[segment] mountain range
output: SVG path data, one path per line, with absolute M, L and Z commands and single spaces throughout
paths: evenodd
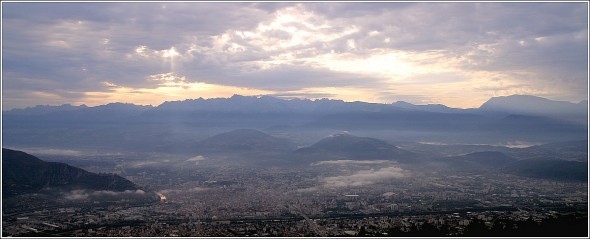
M 92 109 L 98 111 L 120 110 L 127 111 L 141 111 L 174 113 L 199 111 L 206 112 L 219 112 L 270 113 L 275 112 L 320 113 L 324 114 L 355 111 L 376 111 L 404 109 L 443 113 L 460 113 L 493 112 L 513 114 L 553 115 L 560 114 L 583 114 L 587 111 L 588 101 L 584 100 L 578 103 L 573 103 L 565 101 L 557 101 L 530 95 L 517 95 L 492 97 L 478 108 L 463 109 L 459 108 L 453 108 L 440 104 L 415 105 L 404 101 L 399 101 L 389 104 L 369 103 L 356 101 L 352 102 L 345 102 L 341 100 L 322 99 L 314 100 L 296 98 L 287 100 L 268 96 L 248 96 L 234 95 L 230 98 L 192 99 L 177 101 L 167 101 L 155 107 L 148 105 L 136 105 L 128 103 L 112 103 L 91 107 L 85 105 L 75 106 L 68 104 L 58 106 L 42 105 L 20 109 L 14 109 L 2 112 L 9 115 L 39 115 L 56 112 L 68 112 L 86 109 Z
M 64 105 L 60 106 L 39 106 L 23 109 L 15 109 L 3 112 L 3 127 L 4 145 L 11 147 L 49 147 L 129 151 L 146 150 L 187 153 L 193 152 L 192 146 L 213 135 L 236 129 L 271 129 L 273 135 L 287 135 L 298 140 L 297 145 L 310 143 L 324 135 L 347 131 L 398 141 L 444 141 L 455 143 L 499 144 L 516 141 L 547 143 L 574 140 L 587 140 L 587 101 L 576 103 L 550 100 L 538 97 L 518 95 L 492 98 L 477 109 L 456 109 L 441 105 L 415 105 L 405 102 L 382 104 L 323 99 L 318 100 L 296 99 L 287 100 L 268 96 L 245 96 L 235 95 L 229 98 L 199 99 L 166 102 L 156 107 L 117 103 L 92 107 Z

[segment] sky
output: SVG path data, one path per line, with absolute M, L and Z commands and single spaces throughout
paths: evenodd
M 91 106 L 119 102 L 156 106 L 166 101 L 202 98 L 229 97 L 234 94 L 247 95 L 268 95 L 285 98 L 334 99 L 383 103 L 405 101 L 417 104 L 439 103 L 458 108 L 478 107 L 491 97 L 518 94 L 534 95 L 556 100 L 578 102 L 588 98 L 588 2 L 551 3 L 424 3 L 378 2 L 368 3 L 326 2 L 306 3 L 208 2 L 146 2 L 110 3 L 2 2 L 2 110 L 38 105 L 84 104 Z

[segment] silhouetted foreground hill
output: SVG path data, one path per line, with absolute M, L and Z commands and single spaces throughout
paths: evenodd
M 2 181 L 3 197 L 25 193 L 36 192 L 42 189 L 47 188 L 64 189 L 68 190 L 77 189 L 102 190 L 114 191 L 137 190 L 138 188 L 135 184 L 122 177 L 115 174 L 98 174 L 86 171 L 82 169 L 62 163 L 44 161 L 24 152 L 2 148 Z

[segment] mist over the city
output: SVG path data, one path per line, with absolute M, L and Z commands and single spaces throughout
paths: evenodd
M 326 237 L 330 236 L 377 237 L 588 237 L 588 4 L 584 2 L 523 3 L 302 2 L 172 2 L 79 2 L 2 2 L 2 236 L 47 237 L 164 237 Z

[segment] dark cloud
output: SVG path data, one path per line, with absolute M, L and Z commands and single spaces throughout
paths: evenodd
M 342 2 L 338 3 L 330 2 L 328 3 L 309 3 L 304 5 L 311 10 L 320 14 L 324 15 L 329 18 L 338 19 L 348 19 L 356 17 L 365 17 L 369 15 L 378 15 L 383 13 L 387 11 L 399 11 L 412 6 L 416 3 L 392 2 L 386 2 L 348 3 Z
M 260 9 L 265 11 L 270 14 L 275 12 L 280 9 L 287 7 L 289 7 L 295 5 L 295 3 L 285 2 L 253 2 L 255 3 L 251 3 L 251 6 L 257 9 Z

